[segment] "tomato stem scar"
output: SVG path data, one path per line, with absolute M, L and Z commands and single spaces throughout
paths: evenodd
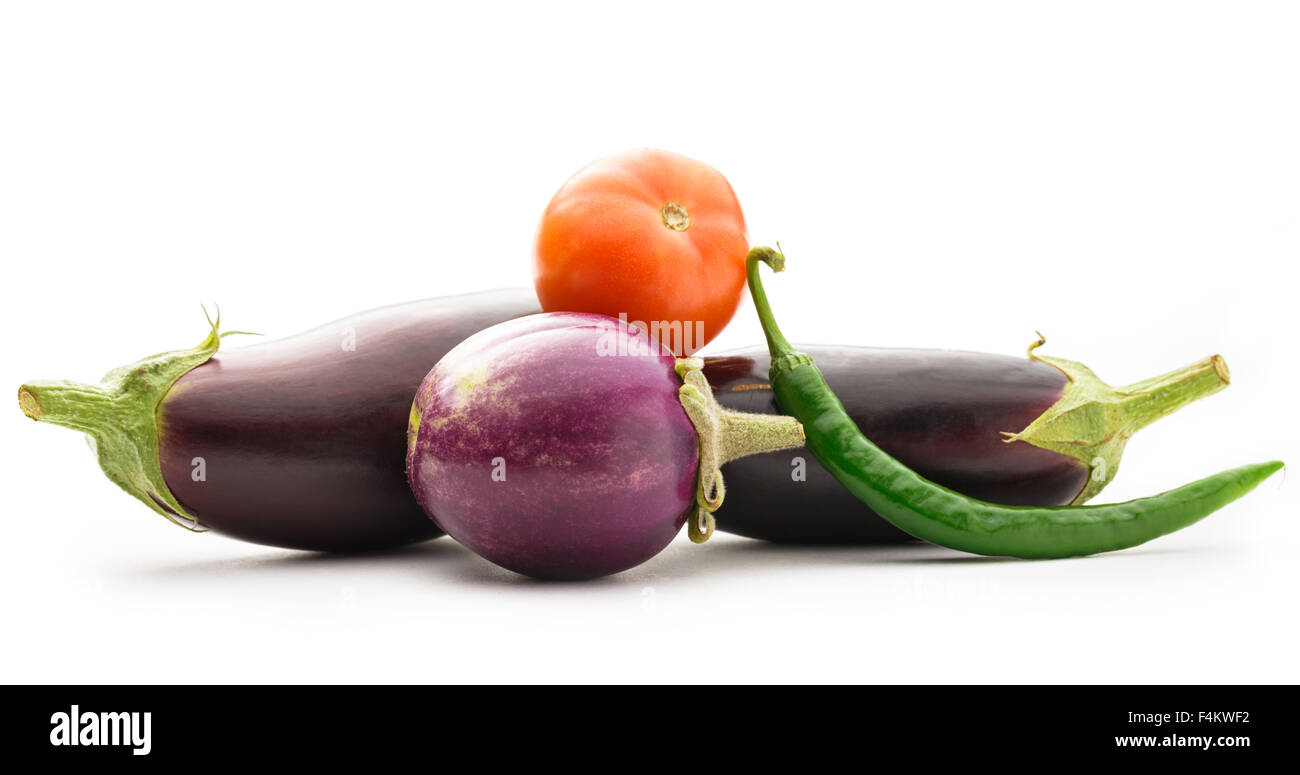
M 691 226 L 691 217 L 688 211 L 681 205 L 671 201 L 664 204 L 660 210 L 661 219 L 665 227 L 680 232 L 686 231 Z

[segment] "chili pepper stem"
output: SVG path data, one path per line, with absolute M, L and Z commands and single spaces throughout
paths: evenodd
M 157 408 L 176 380 L 194 368 L 206 362 L 218 351 L 222 337 L 234 332 L 219 332 L 219 314 L 216 321 L 209 318 L 210 332 L 196 348 L 161 353 L 109 372 L 98 385 L 64 381 L 38 381 L 26 383 L 18 389 L 19 408 L 32 419 L 81 431 L 89 436 L 103 472 L 119 487 L 177 525 L 196 532 L 204 530 L 195 516 L 187 512 L 170 491 L 162 475 L 158 447 Z
M 676 372 L 684 381 L 679 391 L 679 400 L 695 428 L 699 439 L 699 472 L 697 478 L 696 511 L 689 523 L 688 533 L 693 541 L 701 544 L 710 537 L 714 529 L 713 511 L 721 506 L 725 495 L 725 486 L 720 467 L 725 463 L 748 455 L 799 447 L 805 442 L 802 424 L 793 418 L 783 415 L 750 414 L 724 408 L 716 400 L 702 372 L 703 361 L 698 358 L 682 358 L 677 360 Z
M 766 295 L 761 293 L 751 295 L 766 338 L 772 358 L 772 369 L 776 371 L 777 359 L 798 355 L 792 345 L 787 341 L 776 322 Z M 753 247 L 748 253 L 746 260 L 747 279 L 751 289 L 757 284 L 761 289 L 761 279 L 759 279 L 759 263 L 766 263 L 775 272 L 783 272 L 786 259 L 783 254 L 772 248 L 764 246 Z
M 1127 386 L 1113 387 L 1102 381 L 1088 368 L 1077 362 L 1039 355 L 1034 351 L 1046 341 L 1041 336 L 1029 349 L 1029 356 L 1060 369 L 1069 380 L 1061 399 L 1019 433 L 1003 433 L 1005 442 L 1022 441 L 1079 460 L 1089 471 L 1088 480 L 1071 504 L 1081 504 L 1097 494 L 1114 478 L 1127 443 L 1139 430 L 1201 398 L 1223 389 L 1229 384 L 1230 376 L 1223 358 L 1215 355 L 1180 369 Z

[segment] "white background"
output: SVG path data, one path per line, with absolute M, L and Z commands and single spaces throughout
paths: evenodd
M 786 330 L 796 341 L 946 347 L 1018 354 L 1042 329 L 1051 354 L 1082 360 L 1114 384 L 1137 380 L 1221 352 L 1233 371 L 1232 387 L 1141 433 L 1101 501 L 1150 494 L 1242 462 L 1297 458 L 1296 269 L 1300 239 L 1300 17 L 1289 3 L 513 3 L 5 3 L 0 21 L 0 265 L 4 266 L 0 384 L 59 377 L 93 381 L 111 367 L 203 338 L 200 302 L 219 302 L 228 325 L 283 336 L 375 305 L 530 281 L 531 240 L 539 213 L 562 180 L 588 161 L 627 148 L 656 145 L 714 164 L 738 190 L 755 244 L 782 240 L 790 271 L 767 284 Z M 724 536 L 698 548 L 683 539 L 642 567 L 592 584 L 538 584 L 495 568 L 445 539 L 384 556 L 349 558 L 295 553 L 182 532 L 114 488 L 74 433 L 29 422 L 13 405 L 2 414 L 4 559 L 0 566 L 0 679 L 7 682 L 462 681 L 724 681 L 1297 682 L 1297 612 L 1300 536 L 1295 483 L 1277 475 L 1252 495 L 1186 531 L 1122 553 L 1053 563 L 989 560 L 931 547 L 790 549 Z M 761 333 L 747 303 L 717 346 L 756 344 Z

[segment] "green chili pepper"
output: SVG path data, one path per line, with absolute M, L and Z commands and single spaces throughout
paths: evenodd
M 879 515 L 913 536 L 942 546 L 982 555 L 1048 558 L 1085 555 L 1131 547 L 1186 527 L 1245 494 L 1284 466 L 1279 460 L 1225 471 L 1161 494 L 1122 503 L 1093 506 L 1030 507 L 997 505 L 970 498 L 924 479 L 863 436 L 808 355 L 796 351 L 784 337 L 776 324 L 759 277 L 759 263 L 767 263 L 776 273 L 784 269 L 784 255 L 770 248 L 752 248 L 747 258 L 748 282 L 771 353 L 770 383 L 781 408 L 803 424 L 808 448 L 835 478 Z

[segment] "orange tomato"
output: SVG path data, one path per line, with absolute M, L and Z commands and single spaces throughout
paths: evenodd
M 713 167 L 679 154 L 649 149 L 622 153 L 592 163 L 570 178 L 553 197 L 542 217 L 536 242 L 534 279 L 539 300 L 544 311 L 593 312 L 626 319 L 650 333 L 678 356 L 690 354 L 718 335 L 734 315 L 745 288 L 746 227 L 740 206 L 728 181 Z

